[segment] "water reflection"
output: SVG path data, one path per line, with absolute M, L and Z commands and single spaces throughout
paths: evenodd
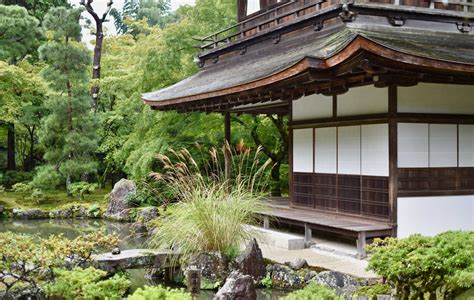
M 122 250 L 146 247 L 146 237 L 142 233 L 136 232 L 131 224 L 119 222 L 101 220 L 81 219 L 57 219 L 35 220 L 0 220 L 0 232 L 11 231 L 9 232 L 28 234 L 35 234 L 41 237 L 45 238 L 53 234 L 62 234 L 69 239 L 73 239 L 81 234 L 93 232 L 99 230 L 104 230 L 109 234 L 117 234 L 121 240 L 120 247 Z M 161 280 L 148 277 L 145 269 L 136 269 L 134 270 L 127 270 L 131 283 L 131 290 L 134 290 L 145 285 L 151 285 L 164 284 Z M 287 294 L 287 292 L 273 289 L 258 289 L 258 300 L 276 300 Z M 198 298 L 204 300 L 213 299 L 215 291 L 202 291 L 201 296 Z

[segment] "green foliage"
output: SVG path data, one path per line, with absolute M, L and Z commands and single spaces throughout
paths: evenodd
M 5 187 L 2 185 L 0 185 L 0 194 L 4 194 L 6 191 Z
M 383 276 L 391 284 L 395 287 L 397 294 L 401 297 L 423 297 L 424 295 L 450 297 L 474 286 L 474 232 L 446 232 L 433 237 L 425 237 L 417 234 L 405 239 L 398 239 L 390 238 L 383 240 L 377 239 L 368 249 L 372 256 L 368 268 Z
M 46 197 L 43 191 L 39 189 L 33 189 L 31 193 L 30 198 L 33 200 L 38 204 L 43 201 L 46 200 Z
M 259 284 L 264 287 L 267 288 L 272 288 L 273 284 L 273 282 L 271 277 L 268 273 L 265 277 L 260 280 Z
M 363 286 L 358 289 L 355 294 L 355 296 L 364 296 L 368 298 L 370 300 L 376 300 L 378 294 L 379 295 L 390 295 L 391 293 L 391 288 L 389 285 L 385 284 L 376 284 L 378 285 L 367 286 Z
M 26 9 L 15 5 L 9 6 L 0 4 L 0 60 L 15 62 L 26 56 L 29 52 L 33 52 L 36 48 L 38 41 L 41 37 L 42 33 L 39 26 L 39 21 L 35 18 L 29 15 Z
M 304 289 L 293 292 L 282 299 L 285 300 L 342 300 L 343 298 L 338 296 L 334 290 L 322 285 L 314 283 L 311 283 L 304 288 Z
M 116 274 L 112 278 L 105 279 L 107 272 L 90 267 L 85 269 L 79 268 L 74 268 L 73 270 L 57 269 L 54 270 L 55 280 L 45 286 L 45 293 L 50 297 L 60 297 L 64 299 L 71 300 L 80 298 L 83 299 L 120 299 L 125 293 L 130 286 L 130 282 L 124 275 Z
M 191 295 L 182 289 L 171 289 L 166 287 L 158 286 L 150 287 L 152 286 L 145 286 L 143 289 L 139 288 L 131 295 L 126 299 L 131 300 L 182 300 L 191 299 Z
M 71 184 L 70 189 L 71 193 L 75 196 L 79 197 L 80 200 L 84 200 L 84 196 L 87 194 L 92 194 L 97 188 L 97 184 L 93 183 L 91 183 L 80 181 L 82 182 L 76 182 Z
M 81 28 L 79 22 L 81 9 L 67 9 L 63 7 L 50 9 L 44 20 L 43 26 L 47 32 L 48 41 L 39 48 L 40 57 L 47 65 L 42 72 L 43 77 L 54 91 L 46 103 L 49 113 L 45 118 L 39 133 L 40 142 L 45 149 L 44 158 L 47 162 L 52 176 L 61 178 L 67 184 L 78 179 L 84 174 L 94 173 L 97 167 L 93 154 L 97 146 L 96 135 L 96 119 L 90 111 L 90 99 L 88 89 L 88 73 L 87 69 L 90 62 L 90 55 L 84 44 L 80 42 Z M 49 188 L 56 188 L 50 184 Z M 43 171 L 40 175 L 45 175 Z
M 243 225 L 248 224 L 257 224 L 257 215 L 263 208 L 261 203 L 258 199 L 259 195 L 258 185 L 259 181 L 266 181 L 262 176 L 267 164 L 259 167 L 258 151 L 254 156 L 250 157 L 250 152 L 240 156 L 234 162 L 235 178 L 232 183 L 226 180 L 220 163 L 218 151 L 214 149 L 210 152 L 211 157 L 206 172 L 202 172 L 187 150 L 183 150 L 175 154 L 177 161 L 173 163 L 170 158 L 160 155 L 160 159 L 163 164 L 164 172 L 152 174 L 156 180 L 165 182 L 174 192 L 179 202 L 169 206 L 159 220 L 157 226 L 160 229 L 155 231 L 151 239 L 151 243 L 160 248 L 166 248 L 173 247 L 180 250 L 183 260 L 201 252 L 214 252 L 229 253 L 238 248 L 244 242 L 254 237 L 255 233 L 246 229 Z
M 33 188 L 30 184 L 22 183 L 17 183 L 12 186 L 12 191 L 19 193 L 22 195 L 23 199 L 27 196 L 32 194 L 33 190 Z
M 11 188 L 14 184 L 19 183 L 25 183 L 30 181 L 33 177 L 33 173 L 29 172 L 17 171 L 14 171 L 10 170 L 5 172 L 0 173 L 0 184 L 4 186 L 6 187 L 4 188 Z
M 102 212 L 99 206 L 94 204 L 88 208 L 88 216 L 92 217 L 97 218 L 101 216 Z

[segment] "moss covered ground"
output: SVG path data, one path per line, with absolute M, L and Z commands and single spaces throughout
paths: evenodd
M 36 208 L 48 211 L 64 206 L 74 204 L 89 206 L 94 204 L 100 207 L 105 207 L 107 204 L 106 194 L 110 193 L 110 188 L 98 189 L 94 193 L 85 196 L 84 200 L 81 200 L 77 197 L 68 197 L 65 191 L 55 191 L 46 193 L 46 199 L 39 202 L 38 204 L 35 200 L 24 197 L 19 193 L 13 192 L 8 192 L 0 193 L 0 206 L 7 208 L 22 208 L 26 209 L 31 208 Z

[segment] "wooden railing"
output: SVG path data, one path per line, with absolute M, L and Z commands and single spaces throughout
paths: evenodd
M 446 10 L 467 12 L 474 13 L 474 0 L 312 0 L 306 1 L 292 0 L 247 19 L 234 25 L 221 30 L 203 38 L 199 39 L 201 52 L 208 51 L 238 40 L 250 37 L 269 30 L 275 27 L 306 15 L 316 14 L 322 9 L 341 4 L 348 3 L 381 4 L 385 5 L 417 7 L 439 10 Z

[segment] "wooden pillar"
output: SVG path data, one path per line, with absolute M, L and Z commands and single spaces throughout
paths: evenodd
M 389 112 L 389 204 L 390 222 L 392 226 L 392 236 L 397 237 L 397 208 L 398 186 L 398 131 L 397 108 L 397 87 L 394 85 L 390 85 L 388 88 Z
M 231 151 L 230 147 L 231 143 L 231 119 L 230 112 L 226 112 L 224 115 L 225 145 L 224 144 L 225 174 L 225 178 L 226 180 L 230 180 L 231 176 Z
M 292 117 L 292 103 L 291 99 L 288 103 L 289 107 L 288 124 L 288 144 L 289 142 L 288 149 L 288 158 L 289 166 L 288 170 L 289 174 L 288 173 L 289 195 L 289 207 L 292 207 L 294 199 L 293 184 L 294 180 L 293 175 L 293 138 Z

